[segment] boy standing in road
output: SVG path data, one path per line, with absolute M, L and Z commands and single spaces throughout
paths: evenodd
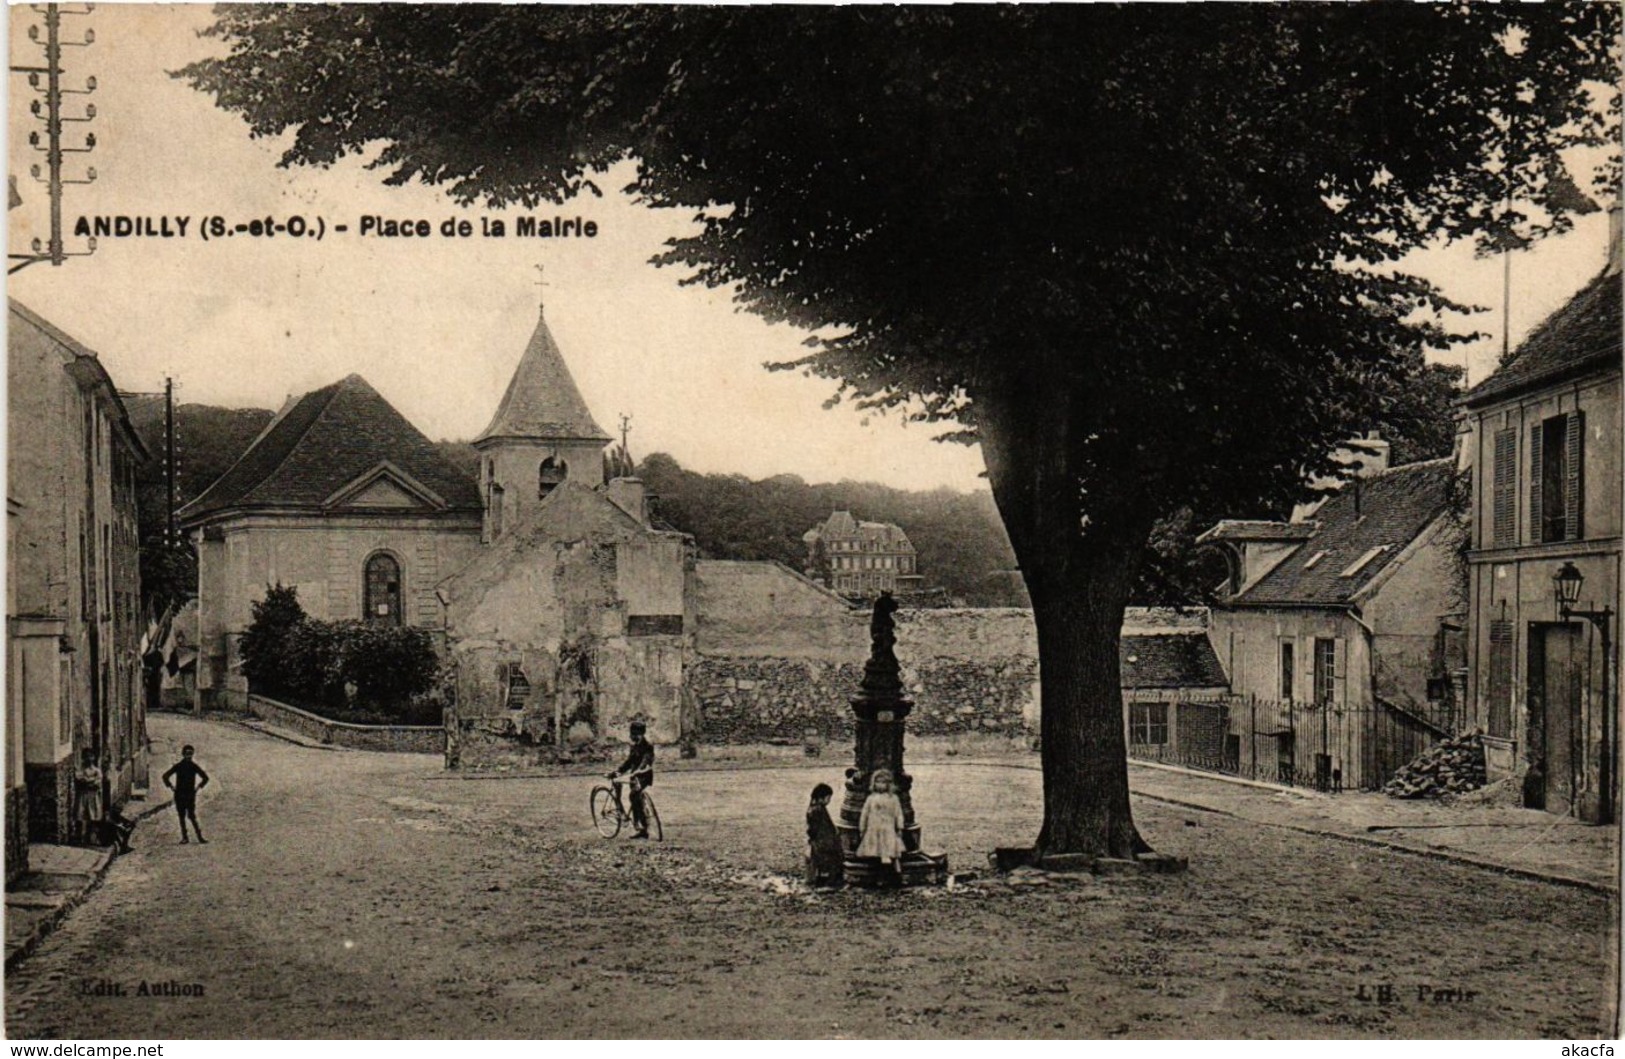
M 642 722 L 634 722 L 630 727 L 631 745 L 629 755 L 618 771 L 610 776 L 624 776 L 628 781 L 631 803 L 631 808 L 636 830 L 631 837 L 635 839 L 648 839 L 646 814 L 641 793 L 644 788 L 652 785 L 654 778 L 654 748 L 645 737 L 646 727 Z
M 193 761 L 194 749 L 193 745 L 185 745 L 182 749 L 182 759 L 163 774 L 162 779 L 166 786 L 173 791 L 175 808 L 180 819 L 182 844 L 189 842 L 186 826 L 189 817 L 199 844 L 206 844 L 196 817 L 196 793 L 209 783 L 209 775 Z

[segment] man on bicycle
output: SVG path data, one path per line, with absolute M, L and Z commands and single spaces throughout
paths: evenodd
M 608 774 L 611 781 L 623 777 L 627 782 L 630 790 L 631 810 L 636 830 L 631 837 L 635 839 L 648 839 L 646 814 L 641 791 L 654 782 L 654 747 L 645 737 L 646 727 L 643 722 L 633 722 L 630 726 L 631 747 L 628 757 L 615 773 Z

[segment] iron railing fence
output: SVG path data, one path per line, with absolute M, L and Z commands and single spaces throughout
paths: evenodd
M 1354 707 L 1259 699 L 1251 696 L 1233 696 L 1223 700 L 1198 703 L 1204 710 L 1181 709 L 1170 703 L 1169 714 L 1179 719 L 1162 743 L 1135 742 L 1131 731 L 1130 759 L 1170 764 L 1277 784 L 1329 792 L 1379 789 L 1400 769 L 1442 739 L 1457 734 L 1460 719 L 1447 709 L 1422 711 L 1401 709 L 1384 703 Z

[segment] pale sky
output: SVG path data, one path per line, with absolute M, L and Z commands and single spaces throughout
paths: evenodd
M 69 231 L 79 216 L 192 217 L 186 238 L 103 238 L 95 254 L 58 267 L 36 264 L 10 278 L 9 293 L 97 351 L 121 389 L 156 390 L 173 373 L 181 402 L 265 408 L 356 371 L 431 438 L 471 438 L 487 424 L 534 325 L 538 293 L 545 294 L 548 322 L 597 421 L 612 433 L 622 412 L 631 416 L 633 456 L 664 450 L 692 469 L 760 476 L 794 472 L 813 482 L 852 478 L 911 488 L 983 489 L 978 449 L 933 443 L 924 425 L 820 406 L 832 383 L 762 370 L 761 363 L 804 354 L 800 333 L 735 311 L 725 293 L 676 285 L 680 273 L 646 264 L 667 237 L 686 231 L 686 214 L 637 206 L 605 182 L 606 195 L 543 211 L 597 222 L 595 239 L 519 239 L 511 234 L 505 239 L 361 239 L 353 232 L 366 214 L 441 221 L 505 215 L 455 206 L 438 188 L 389 188 L 356 161 L 327 170 L 275 168 L 281 144 L 250 140 L 243 122 L 166 73 L 219 47 L 193 35 L 211 19 L 207 6 L 97 6 L 92 15 L 64 20 L 69 41 L 94 27 L 95 44 L 65 51 L 66 87 L 97 77 L 95 94 L 69 97 L 66 115 L 93 101 L 96 119 L 67 127 L 69 143 L 88 128 L 99 142 L 90 155 L 69 155 L 66 177 L 95 165 L 97 182 L 67 188 L 62 212 Z M 1594 274 L 1603 262 L 1607 224 L 1601 214 L 1580 219 L 1574 234 L 1514 258 L 1511 332 L 1515 342 Z M 1460 300 L 1493 308 L 1471 325 L 1494 336 L 1469 352 L 1473 382 L 1488 374 L 1500 350 L 1501 263 L 1455 248 L 1422 256 L 1416 268 Z M 47 225 L 47 199 L 27 168 L 44 157 L 28 146 L 30 87 L 12 73 L 8 172 L 16 176 L 24 204 L 9 214 L 8 251 L 21 253 Z M 238 220 L 294 214 L 352 225 L 352 234 L 313 239 L 197 238 L 205 216 Z M 40 50 L 25 35 L 38 14 L 10 8 L 12 64 L 37 64 Z M 536 264 L 546 266 L 546 292 L 536 286 Z

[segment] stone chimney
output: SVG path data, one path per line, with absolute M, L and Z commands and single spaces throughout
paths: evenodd
M 606 485 L 607 498 L 643 525 L 649 525 L 646 489 L 641 480 L 636 478 L 614 478 Z
M 1364 478 L 1385 471 L 1389 467 L 1391 455 L 1391 442 L 1381 438 L 1378 431 L 1372 430 L 1362 438 L 1353 439 L 1343 446 L 1343 452 L 1347 452 L 1348 457 L 1339 461 L 1355 468 L 1355 477 Z

